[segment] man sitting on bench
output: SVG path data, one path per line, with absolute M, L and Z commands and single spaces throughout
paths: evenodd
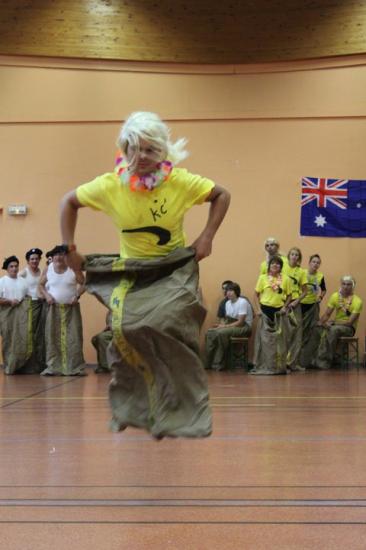
M 363 305 L 362 300 L 354 293 L 355 281 L 352 276 L 346 275 L 341 278 L 341 286 L 338 292 L 334 292 L 331 296 L 328 302 L 326 311 L 319 321 L 320 333 L 320 343 L 318 349 L 317 357 L 315 358 L 313 367 L 321 369 L 328 369 L 334 366 L 337 343 L 340 337 L 353 337 L 355 333 L 359 316 Z M 329 320 L 335 310 L 335 316 L 334 321 Z
M 235 283 L 228 283 L 226 289 L 227 300 L 225 306 L 225 318 L 208 330 L 206 334 L 206 369 L 210 369 L 218 371 L 228 369 L 228 363 L 230 340 L 231 336 L 240 337 L 245 337 L 250 335 L 253 318 L 253 313 L 252 308 L 249 302 L 246 298 L 240 296 L 241 292 L 240 286 Z

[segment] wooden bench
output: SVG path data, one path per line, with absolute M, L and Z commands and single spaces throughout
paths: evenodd
M 339 353 L 342 367 L 346 368 L 350 365 L 354 365 L 359 367 L 359 354 L 358 337 L 341 337 L 338 339 L 337 346 Z
M 228 359 L 228 368 L 231 369 L 239 368 L 248 369 L 248 359 L 249 337 L 231 336 L 230 339 Z

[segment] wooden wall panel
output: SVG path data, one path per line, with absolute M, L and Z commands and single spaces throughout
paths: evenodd
M 366 80 L 365 65 L 331 68 L 324 70 L 311 69 L 300 71 L 276 72 L 271 75 L 271 87 L 267 86 L 269 74 L 155 74 L 122 70 L 76 70 L 72 68 L 8 66 L 2 63 L 0 59 L 0 123 L 34 122 L 101 121 L 118 122 L 134 110 L 158 111 L 162 117 L 168 120 L 254 119 L 327 117 L 366 116 Z M 349 95 L 349 88 L 352 83 L 352 100 Z
M 3 0 L 0 4 L 0 54 L 148 61 L 190 63 L 245 63 L 316 58 L 362 53 L 366 51 L 366 2 L 358 0 L 231 0 L 225 3 L 220 0 L 137 0 L 86 0 L 82 2 L 71 0 L 14 0 L 7 2 Z

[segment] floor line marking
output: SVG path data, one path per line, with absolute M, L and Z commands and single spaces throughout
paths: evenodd
M 3 409 L 20 402 L 32 399 L 35 396 L 65 385 L 77 381 L 75 380 L 77 379 L 74 378 L 70 379 L 55 385 L 38 391 L 31 394 L 27 396 L 20 397 L 13 401 L 0 406 L 0 409 Z
M 337 399 L 350 400 L 366 400 L 366 395 L 364 396 L 211 396 L 210 401 L 212 402 L 216 400 L 262 400 L 266 399 L 277 400 L 324 400 Z M 91 396 L 70 396 L 66 397 L 60 396 L 55 396 L 33 397 L 40 393 L 48 391 L 71 382 L 77 381 L 75 376 L 73 379 L 40 391 L 25 397 L 21 396 L 5 397 L 0 397 L 0 401 L 17 400 L 22 400 L 26 399 L 33 400 L 107 400 L 108 396 L 103 397 Z
M 315 525 L 319 526 L 326 525 L 335 525 L 344 526 L 361 525 L 365 527 L 365 521 L 250 521 L 252 520 L 244 521 L 173 521 L 165 520 L 160 521 L 132 520 L 121 521 L 105 520 L 90 521 L 74 520 L 52 520 L 0 520 L 0 524 L 24 524 L 69 525 L 67 524 L 88 525 Z
M 129 507 L 134 508 L 143 507 L 181 507 L 185 508 L 190 507 L 222 508 L 229 507 L 257 507 L 316 508 L 320 507 L 325 508 L 366 508 L 366 499 L 240 499 L 198 498 L 172 499 L 166 498 L 126 499 L 70 499 L 30 498 L 28 499 L 0 499 L 0 507 L 101 507 Z

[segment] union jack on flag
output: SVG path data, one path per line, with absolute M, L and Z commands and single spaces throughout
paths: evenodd
M 339 179 L 313 178 L 306 177 L 302 179 L 302 198 L 301 205 L 303 206 L 315 200 L 317 208 L 327 208 L 327 204 L 328 200 L 332 204 L 344 210 L 347 209 L 347 204 L 344 200 L 348 198 L 348 193 L 347 186 L 348 180 Z
M 326 178 L 302 177 L 301 182 L 301 209 L 300 234 L 305 236 L 328 237 L 366 237 L 366 181 L 362 180 Z

